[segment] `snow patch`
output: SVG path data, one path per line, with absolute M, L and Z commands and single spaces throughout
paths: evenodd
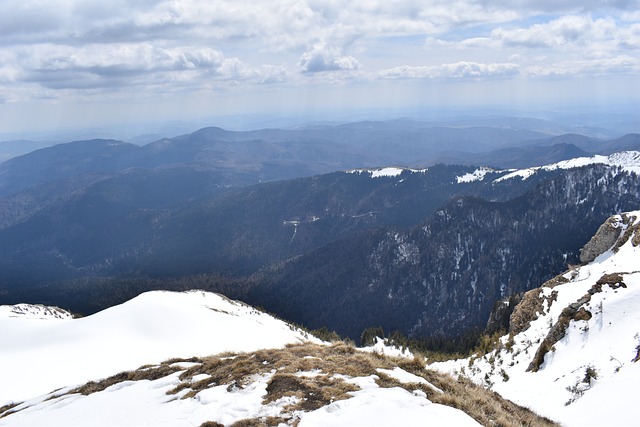
M 35 320 L 69 320 L 73 318 L 72 314 L 65 310 L 55 307 L 33 304 L 18 304 L 9 306 L 5 305 L 0 307 L 0 318 L 17 318 Z
M 379 354 L 394 357 L 413 358 L 414 356 L 412 352 L 407 348 L 400 348 L 396 346 L 390 344 L 384 339 L 376 336 L 376 342 L 374 345 L 357 349 L 361 351 Z
M 346 173 L 365 174 L 369 174 L 372 178 L 387 177 L 396 177 L 403 173 L 401 172 L 407 171 L 411 173 L 424 173 L 429 169 L 410 169 L 395 167 L 383 167 L 385 168 L 371 169 L 357 169 L 345 171 Z
M 524 180 L 532 176 L 540 170 L 547 171 L 552 171 L 560 169 L 571 169 L 591 165 L 600 164 L 619 167 L 626 172 L 633 172 L 640 175 L 640 152 L 636 151 L 623 151 L 606 156 L 600 155 L 595 155 L 591 157 L 584 157 L 571 159 L 544 166 L 523 169 L 515 171 L 494 180 L 495 183 L 519 177 Z
M 457 183 L 469 183 L 477 181 L 481 181 L 485 179 L 486 174 L 496 172 L 494 169 L 489 168 L 485 167 L 477 168 L 473 173 L 467 173 L 464 175 L 456 177 Z
M 324 426 L 322 427 L 363 426 L 417 426 L 432 425 L 481 426 L 477 422 L 463 412 L 450 407 L 432 403 L 423 396 L 417 395 L 400 388 L 371 388 L 351 393 L 353 397 L 349 399 L 338 401 L 309 413 L 302 414 L 299 427 Z

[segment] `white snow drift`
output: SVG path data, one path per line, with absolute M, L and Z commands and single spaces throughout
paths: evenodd
M 0 419 L 0 426 L 112 426 L 116 425 L 193 426 L 212 420 L 228 426 L 240 420 L 280 416 L 288 406 L 296 403 L 299 398 L 292 396 L 264 404 L 268 383 L 277 371 L 254 375 L 249 383 L 239 387 L 229 384 L 214 384 L 185 399 L 188 388 L 174 394 L 166 394 L 182 383 L 179 377 L 182 370 L 154 380 L 122 381 L 88 395 L 69 393 L 77 385 L 145 365 L 154 365 L 174 357 L 204 356 L 228 351 L 241 352 L 282 347 L 287 344 L 309 341 L 321 342 L 283 322 L 243 304 L 229 300 L 219 295 L 202 292 L 175 293 L 167 292 L 148 292 L 126 303 L 85 318 L 73 319 L 42 307 L 24 306 L 20 309 L 5 306 L 0 311 L 0 332 L 4 340 L 0 353 L 0 406 L 11 400 L 18 402 L 30 398 L 10 410 L 8 415 Z M 355 384 L 361 389 L 351 393 L 352 398 L 333 402 L 312 412 L 296 411 L 289 420 L 303 427 L 357 425 L 378 426 L 401 425 L 436 425 L 479 426 L 477 422 L 462 411 L 429 401 L 423 391 L 417 390 L 412 393 L 402 388 L 379 388 L 375 375 L 365 377 L 344 377 L 345 381 Z M 379 371 L 403 382 L 427 383 L 424 379 L 396 367 L 392 370 Z M 198 362 L 177 362 L 176 368 L 186 370 Z M 205 380 L 209 375 L 199 374 L 190 381 Z M 301 376 L 316 376 L 319 372 L 297 372 Z M 379 344 L 373 351 L 389 350 Z
M 182 293 L 156 291 L 143 294 L 125 303 L 84 318 L 72 319 L 68 317 L 62 319 L 52 316 L 15 315 L 15 308 L 5 307 L 0 308 L 0 335 L 3 340 L 0 353 L 0 406 L 10 401 L 20 401 L 50 392 L 58 388 L 112 375 L 125 370 L 133 370 L 145 364 L 158 363 L 173 357 L 204 356 L 228 351 L 245 352 L 265 348 L 278 348 L 290 343 L 298 343 L 309 339 L 306 334 L 275 318 L 246 305 L 228 299 L 220 295 L 197 291 Z

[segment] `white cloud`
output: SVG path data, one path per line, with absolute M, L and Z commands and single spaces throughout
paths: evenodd
M 379 73 L 379 77 L 387 79 L 481 79 L 516 75 L 519 71 L 519 65 L 512 63 L 493 63 L 487 64 L 471 62 L 456 62 L 458 63 L 444 64 L 437 66 L 402 66 L 384 70 Z
M 314 45 L 312 50 L 304 53 L 301 58 L 299 63 L 304 73 L 312 73 L 330 71 L 355 70 L 359 68 L 360 64 L 354 57 L 342 55 L 338 49 L 334 48 L 330 48 L 321 43 Z
M 107 2 L 92 0 L 3 0 L 0 4 L 0 94 L 11 103 L 49 97 L 64 100 L 118 94 L 125 98 L 129 94 L 163 97 L 169 91 L 180 91 L 186 100 L 191 93 L 208 100 L 221 89 L 246 93 L 281 90 L 293 99 L 299 89 L 356 87 L 356 93 L 365 94 L 383 79 L 387 93 L 393 93 L 400 80 L 409 79 L 418 85 L 422 79 L 440 82 L 445 80 L 482 82 L 497 79 L 543 79 L 550 76 L 592 75 L 617 77 L 620 73 L 633 74 L 640 55 L 640 0 L 424 0 L 370 0 L 354 2 L 335 0 L 219 0 L 212 2 L 197 0 L 115 0 Z M 327 91 L 320 89 L 313 99 L 321 99 Z
M 557 13 L 578 12 L 586 10 L 611 10 L 634 11 L 640 8 L 640 0 L 480 0 L 477 2 L 489 6 L 507 8 L 530 11 L 550 13 Z
M 162 83 L 188 83 L 196 86 L 201 79 L 238 80 L 256 79 L 261 80 L 266 78 L 262 72 L 234 57 L 228 58 L 215 49 L 195 47 L 167 48 L 156 47 L 146 43 L 124 44 L 90 45 L 80 47 L 49 45 L 39 45 L 28 48 L 24 56 L 32 59 L 22 63 L 23 71 L 20 78 L 27 82 L 37 82 L 47 88 L 111 88 L 118 86 L 156 85 Z
M 588 74 L 593 75 L 598 75 L 622 73 L 627 73 L 636 74 L 640 73 L 640 61 L 636 58 L 622 55 L 611 58 L 588 60 L 570 60 L 542 66 L 531 66 L 526 69 L 526 73 L 531 76 L 538 77 L 568 77 Z
M 617 30 L 616 23 L 611 19 L 600 19 L 594 20 L 590 17 L 570 15 L 542 24 L 536 24 L 526 28 L 518 29 L 509 29 L 497 28 L 491 32 L 491 39 L 500 41 L 504 46 L 517 46 L 541 48 L 546 47 L 558 48 L 572 46 L 586 46 L 595 41 L 612 40 Z

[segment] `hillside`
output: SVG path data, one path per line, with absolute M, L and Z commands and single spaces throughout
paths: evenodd
M 469 378 L 492 389 L 505 397 L 569 426 L 600 426 L 605 425 L 628 426 L 637 424 L 637 412 L 634 392 L 640 379 L 639 350 L 640 317 L 638 310 L 640 298 L 640 210 L 610 217 L 582 250 L 581 259 L 587 263 L 571 269 L 526 294 L 511 316 L 509 335 L 500 338 L 495 349 L 485 354 L 477 354 L 469 359 L 431 364 L 432 368 Z
M 612 212 L 634 209 L 640 204 L 640 183 L 635 173 L 603 165 L 570 168 L 557 177 L 541 182 L 533 189 L 518 197 L 499 202 L 488 201 L 473 197 L 455 197 L 420 224 L 408 229 L 381 228 L 351 236 L 281 264 L 256 276 L 257 284 L 247 297 L 249 302 L 263 306 L 283 317 L 316 328 L 324 325 L 357 340 L 364 328 L 380 324 L 388 332 L 399 331 L 409 336 L 420 337 L 439 335 L 451 337 L 473 328 L 484 328 L 496 301 L 510 295 L 529 290 L 564 270 L 567 264 L 578 262 L 578 251 Z M 499 184 L 520 183 L 523 179 L 492 179 L 492 173 L 487 173 L 482 180 Z M 472 181 L 482 174 L 464 178 Z
M 396 168 L 360 169 L 239 188 L 219 188 L 216 173 L 176 168 L 129 172 L 113 177 L 106 177 L 53 203 L 0 230 L 0 300 L 6 304 L 27 301 L 61 306 L 87 314 L 124 301 L 152 289 L 186 290 L 196 288 L 228 294 L 312 328 L 326 326 L 357 340 L 364 329 L 376 325 L 414 337 L 453 336 L 485 326 L 496 300 L 531 289 L 577 260 L 578 250 L 611 213 L 638 207 L 638 152 L 625 153 L 574 159 L 541 167 L 513 170 L 440 165 L 418 170 Z
M 469 382 L 460 382 L 446 375 L 425 369 L 422 357 L 402 358 L 387 356 L 369 349 L 362 351 L 342 342 L 331 344 L 323 343 L 265 314 L 217 295 L 198 292 L 182 293 L 153 292 L 84 319 L 76 319 L 55 315 L 59 310 L 30 306 L 0 307 L 0 324 L 7 341 L 0 352 L 3 387 L 1 401 L 15 401 L 0 408 L 0 426 L 102 426 L 125 425 L 192 426 L 256 426 L 422 425 L 426 422 L 442 425 L 470 426 L 489 425 L 515 426 L 520 425 L 551 426 L 555 424 Z M 83 384 L 85 377 L 94 379 Z
M 204 356 L 229 351 L 252 351 L 257 349 L 282 347 L 287 344 L 313 341 L 306 334 L 251 307 L 216 294 L 201 292 L 174 293 L 157 291 L 143 294 L 123 304 L 84 318 L 50 315 L 36 316 L 44 310 L 41 306 L 0 306 L 0 333 L 3 338 L 3 345 L 0 354 L 0 383 L 12 386 L 0 388 L 0 404 L 27 399 L 70 384 L 75 384 L 136 368 L 147 363 L 158 363 L 172 357 Z

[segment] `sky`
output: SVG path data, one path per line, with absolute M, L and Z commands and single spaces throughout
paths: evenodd
M 640 97 L 640 0 L 367 0 L 346 2 L 335 0 L 219 0 L 215 1 L 181 0 L 3 0 L 0 4 L 0 133 L 145 122 L 160 123 L 173 120 L 256 114 L 279 116 L 347 116 L 354 110 L 388 111 L 389 117 L 411 108 L 487 107 L 544 108 L 592 105 L 605 108 L 637 102 Z

